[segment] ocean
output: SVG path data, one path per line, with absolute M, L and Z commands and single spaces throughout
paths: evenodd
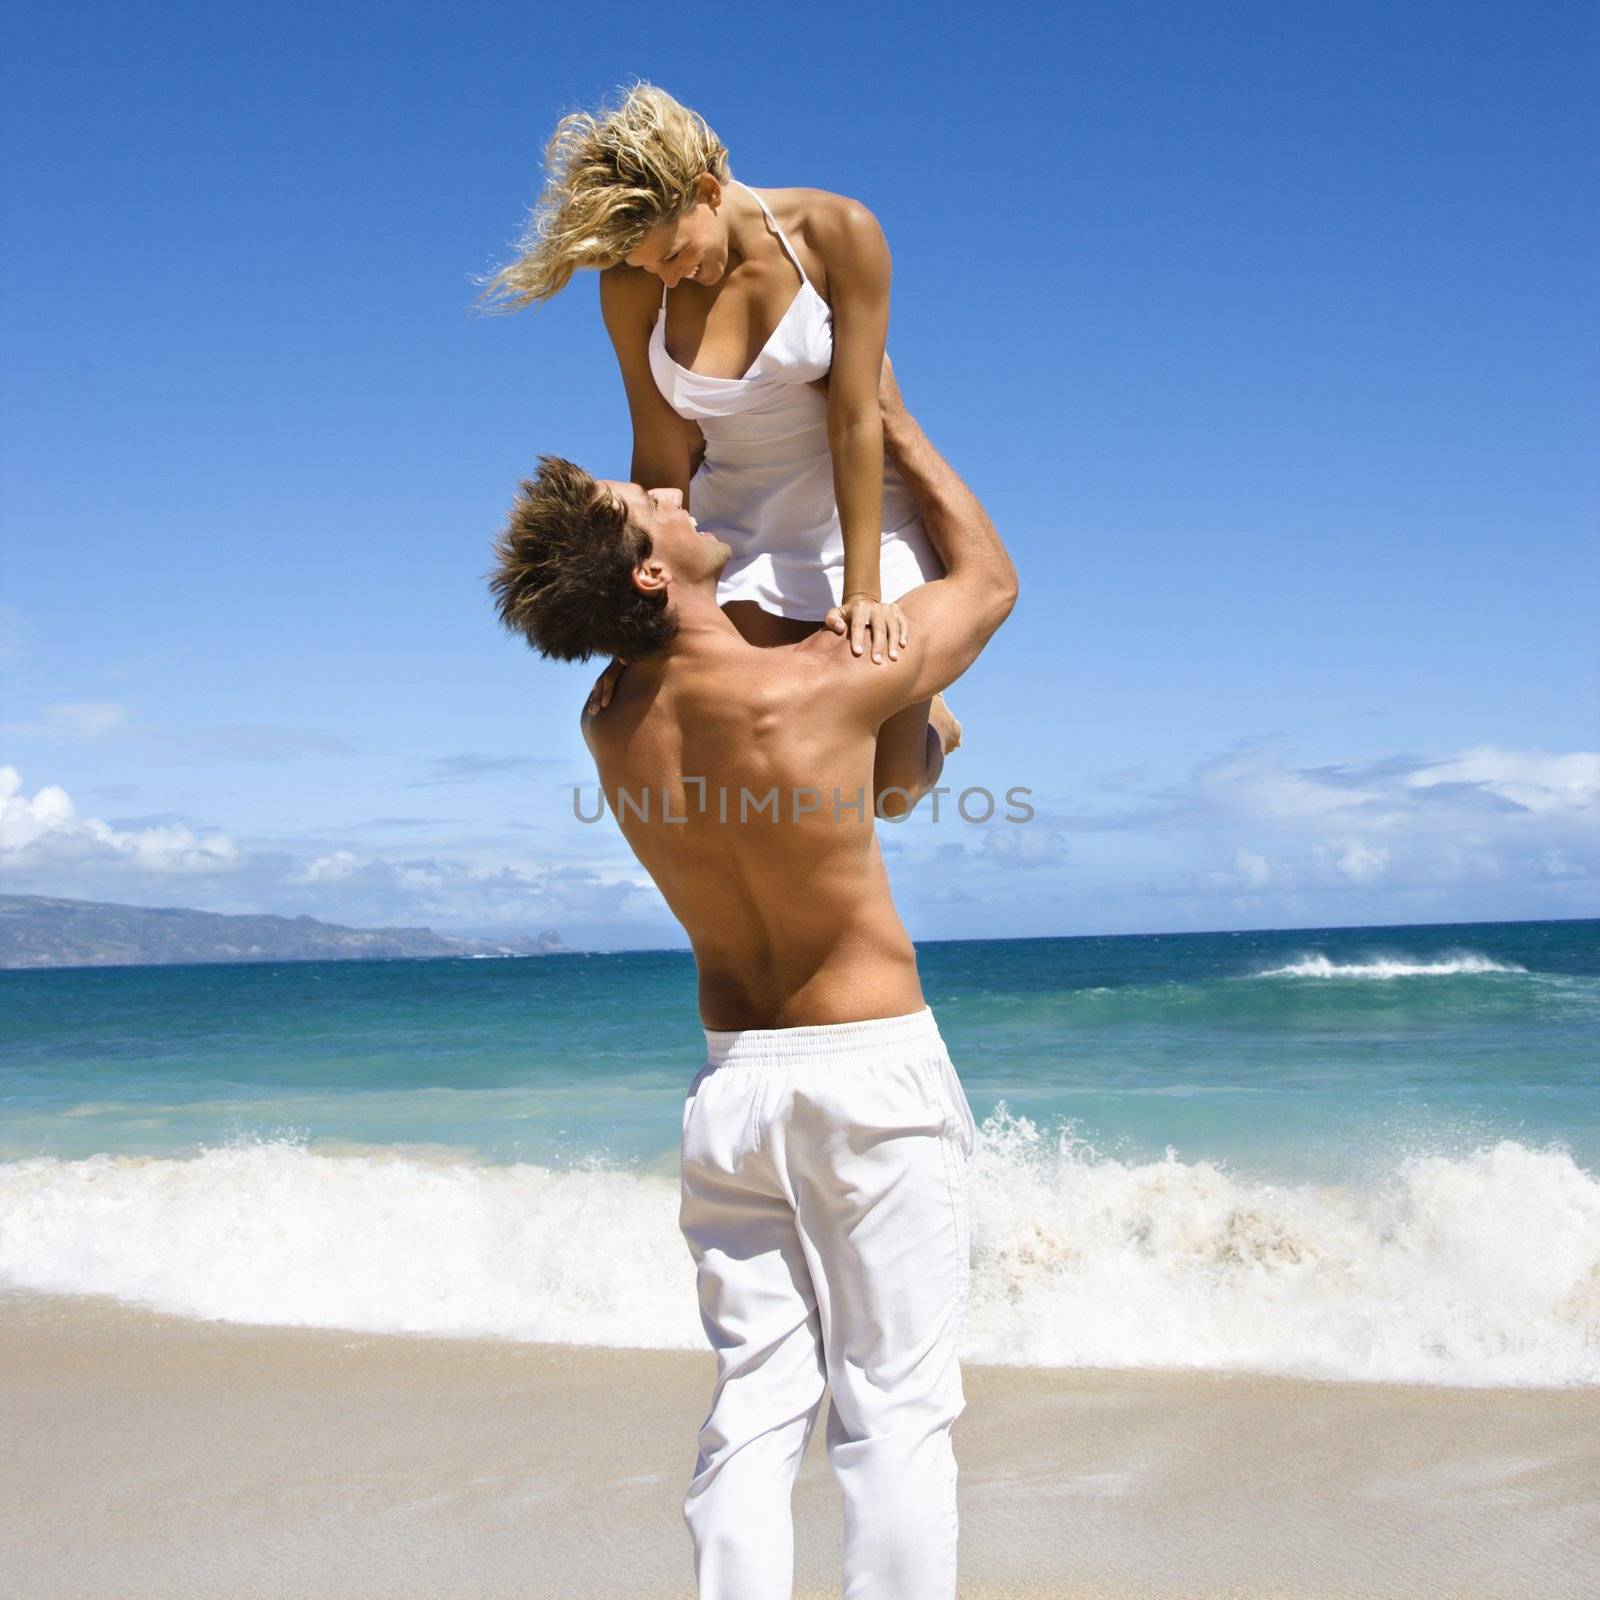
M 925 988 L 982 1128 L 972 1176 L 974 1274 L 962 1358 L 1000 1364 L 1249 1371 L 1351 1381 L 1546 1387 L 1600 1382 L 1600 921 L 948 942 L 918 947 Z M 0 1288 L 100 1295 L 206 1320 L 636 1347 L 702 1347 L 692 1267 L 677 1228 L 676 1148 L 683 1095 L 704 1055 L 687 952 L 0 972 Z

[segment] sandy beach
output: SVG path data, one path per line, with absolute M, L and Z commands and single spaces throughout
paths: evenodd
M 692 1597 L 692 1572 L 679 1507 L 712 1372 L 710 1355 L 253 1327 L 173 1318 L 93 1297 L 0 1296 L 5 1594 L 29 1600 L 465 1597 Z M 968 1411 L 956 1428 L 961 1475 L 963 1597 L 1151 1597 L 1441 1597 L 1504 1600 L 1593 1595 L 1592 1553 L 1600 1544 L 1600 1391 L 1433 1388 L 1147 1371 L 1051 1370 L 967 1366 Z M 818 1434 L 796 1490 L 798 1596 L 837 1594 L 838 1505 Z

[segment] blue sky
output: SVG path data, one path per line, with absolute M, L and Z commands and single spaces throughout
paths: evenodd
M 913 410 L 988 504 L 1022 571 L 1018 610 L 951 699 L 968 731 L 951 782 L 1034 791 L 1026 827 L 918 818 L 883 832 L 902 913 L 918 938 L 1594 915 L 1600 909 L 1596 489 L 1595 20 L 1581 4 L 1166 4 L 1039 8 L 609 7 L 598 31 L 577 7 L 27 7 L 5 23 L 0 632 L 5 674 L 0 888 L 488 933 L 559 928 L 571 945 L 627 948 L 682 939 L 613 829 L 572 820 L 571 786 L 590 777 L 574 714 L 593 672 L 545 664 L 495 627 L 482 580 L 491 535 L 541 450 L 624 474 L 628 419 L 589 274 L 538 314 L 478 315 L 472 276 L 500 265 L 539 186 L 542 145 L 556 117 L 642 75 L 704 112 L 754 185 L 812 185 L 860 197 L 882 220 L 896 260 L 890 346 Z

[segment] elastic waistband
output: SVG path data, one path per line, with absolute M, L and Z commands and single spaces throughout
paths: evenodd
M 767 1029 L 705 1030 L 708 1061 L 712 1066 L 789 1064 L 800 1061 L 845 1063 L 878 1059 L 887 1051 L 922 1048 L 943 1049 L 943 1041 L 930 1007 L 924 1007 L 918 1012 L 900 1016 L 843 1023 Z

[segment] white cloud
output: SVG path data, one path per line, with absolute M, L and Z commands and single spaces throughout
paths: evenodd
M 0 767 L 0 879 L 9 891 L 98 900 L 170 904 L 226 913 L 306 914 L 321 920 L 356 926 L 430 925 L 441 931 L 532 932 L 558 926 L 574 944 L 680 944 L 681 939 L 657 894 L 617 837 L 595 839 L 598 829 L 581 829 L 581 842 L 592 860 L 518 861 L 519 848 L 504 835 L 452 842 L 445 851 L 423 855 L 336 847 L 310 840 L 242 842 L 216 831 L 201 834 L 182 821 L 164 819 L 149 826 L 119 826 L 79 814 L 66 790 L 50 784 L 26 796 L 16 767 Z
M 1204 763 L 1193 776 L 1193 796 L 1202 809 L 1278 824 L 1356 825 L 1365 831 L 1407 827 L 1424 816 L 1432 820 L 1452 808 L 1481 820 L 1485 815 L 1522 812 L 1548 816 L 1592 812 L 1600 801 L 1600 753 L 1578 752 L 1563 754 L 1480 745 L 1443 758 L 1397 755 L 1369 762 L 1300 767 L 1288 761 L 1283 740 L 1247 744 Z
M 292 874 L 289 881 L 302 884 L 333 883 L 348 879 L 356 872 L 359 866 L 359 858 L 352 852 L 345 849 L 315 858 Z
M 1444 756 L 1393 755 L 1364 763 L 1303 766 L 1293 763 L 1282 740 L 1250 744 L 1212 759 L 1195 770 L 1188 795 L 1163 792 L 1170 805 L 1164 823 L 1193 851 L 1209 839 L 1212 852 L 1231 854 L 1232 869 L 1201 871 L 1190 881 L 1237 895 L 1289 889 L 1415 891 L 1503 887 L 1518 892 L 1568 891 L 1600 874 L 1600 755 L 1588 752 L 1561 753 L 1481 745 Z M 1583 914 L 1582 904 L 1562 901 L 1543 906 L 1551 914 Z
M 1559 878 L 1581 876 L 1585 873 L 1582 865 L 1576 862 L 1562 849 L 1551 849 L 1545 852 L 1544 867 L 1550 877 Z
M 1600 800 L 1600 753 L 1580 752 L 1556 756 L 1542 751 L 1517 751 L 1482 744 L 1408 775 L 1403 784 L 1412 789 L 1425 789 L 1444 784 L 1471 784 L 1533 812 L 1545 814 L 1594 808 Z
M 1267 857 L 1252 851 L 1241 845 L 1235 852 L 1234 865 L 1246 888 L 1251 889 L 1264 888 L 1273 881 L 1274 875 L 1273 867 Z
M 429 925 L 440 931 L 534 932 L 554 925 L 573 943 L 628 944 L 639 929 L 651 928 L 650 943 L 675 942 L 674 927 L 656 892 L 638 869 L 631 873 L 604 873 L 580 866 L 442 854 L 397 859 L 337 849 L 299 863 L 281 855 L 252 862 L 251 879 L 260 881 L 252 904 L 239 909 L 279 910 L 354 925 Z
M 1059 863 L 1065 861 L 1067 852 L 1055 829 L 1035 820 L 1011 824 L 995 820 L 974 831 L 979 832 L 984 852 L 990 860 L 1021 866 L 1035 866 L 1045 863 Z
M 123 831 L 97 818 L 79 816 L 69 795 L 58 786 L 44 786 L 30 799 L 22 794 L 22 779 L 15 766 L 0 767 L 0 865 L 7 869 L 114 863 L 144 875 L 188 876 L 225 870 L 237 864 L 240 854 L 232 838 L 218 832 L 199 837 L 186 825 L 174 823 Z
M 1359 821 L 1367 826 L 1386 827 L 1402 819 L 1405 808 L 1399 796 L 1382 784 L 1339 769 L 1297 769 L 1288 764 L 1277 744 L 1259 744 L 1238 748 L 1202 766 L 1193 777 L 1194 797 L 1203 808 L 1249 820 L 1277 824 L 1339 824 Z
M 1348 839 L 1336 844 L 1317 847 L 1320 858 L 1331 863 L 1332 871 L 1352 883 L 1369 883 L 1381 878 L 1393 854 L 1389 848 L 1368 845 L 1359 839 Z
M 1205 886 L 1219 890 L 1251 895 L 1270 888 L 1285 889 L 1295 882 L 1295 872 L 1282 861 L 1241 844 L 1234 848 L 1231 869 L 1202 871 L 1197 876 L 1197 881 Z

